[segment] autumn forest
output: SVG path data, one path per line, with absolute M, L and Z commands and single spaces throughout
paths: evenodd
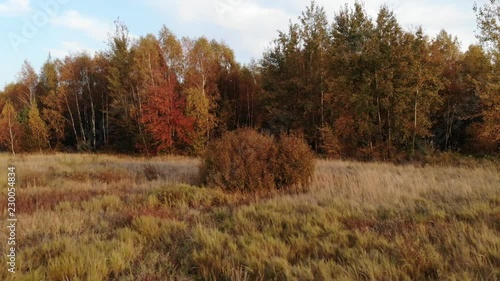
M 312 2 L 297 20 L 290 23 L 288 30 L 281 31 L 261 58 L 245 65 L 238 63 L 230 46 L 208 38 L 180 38 L 165 25 L 157 33 L 135 38 L 131 37 L 125 23 L 117 19 L 114 32 L 109 35 L 108 48 L 95 54 L 77 53 L 58 60 L 49 57 L 38 72 L 27 60 L 21 67 L 18 80 L 6 86 L 0 94 L 0 149 L 11 153 L 53 151 L 105 152 L 150 155 L 169 154 L 198 155 L 210 141 L 238 128 L 250 127 L 268 135 L 277 135 L 284 132 L 302 135 L 315 152 L 326 157 L 363 160 L 410 160 L 436 153 L 448 151 L 477 156 L 498 155 L 500 150 L 500 27 L 496 25 L 498 4 L 490 4 L 470 10 L 477 15 L 479 44 L 461 48 L 458 39 L 444 30 L 432 38 L 421 28 L 406 30 L 397 22 L 396 14 L 383 5 L 375 18 L 369 17 L 362 4 L 341 7 L 334 15 L 325 14 L 324 9 Z

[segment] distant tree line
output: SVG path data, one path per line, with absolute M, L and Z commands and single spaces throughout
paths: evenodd
M 58 60 L 49 57 L 38 73 L 28 61 L 22 66 L 17 82 L 7 85 L 0 95 L 0 146 L 4 151 L 21 152 L 54 150 L 103 151 L 152 155 L 162 153 L 198 154 L 211 141 L 230 131 L 243 127 L 251 127 L 270 134 L 288 132 L 301 133 L 316 152 L 333 157 L 383 160 L 415 157 L 439 151 L 457 151 L 468 154 L 498 155 L 500 150 L 500 28 L 497 24 L 500 19 L 499 4 L 494 1 L 484 6 L 474 8 L 478 19 L 480 45 L 472 45 L 463 53 L 457 40 L 444 30 L 431 39 L 420 27 L 409 31 L 402 28 L 393 12 L 383 5 L 375 19 L 370 18 L 361 4 L 341 7 L 330 22 L 324 10 L 313 1 L 302 14 L 297 23 L 291 23 L 287 31 L 282 31 L 259 61 L 242 66 L 235 59 L 233 50 L 224 43 L 204 38 L 179 38 L 164 26 L 157 35 L 148 34 L 136 40 L 132 39 L 125 24 L 115 21 L 116 30 L 110 36 L 107 50 L 95 54 L 79 53 Z

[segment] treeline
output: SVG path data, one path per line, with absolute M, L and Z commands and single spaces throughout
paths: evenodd
M 226 44 L 205 38 L 179 38 L 165 26 L 156 36 L 149 34 L 136 40 L 129 36 L 127 26 L 116 21 L 116 31 L 110 36 L 108 49 L 91 56 L 84 53 L 69 56 L 62 60 L 48 59 L 38 74 L 27 61 L 23 66 L 17 82 L 7 86 L 0 95 L 0 143 L 3 149 L 13 152 L 51 150 L 110 151 L 147 154 L 168 153 L 196 154 L 202 151 L 207 143 L 229 131 L 242 127 L 252 127 L 270 134 L 289 132 L 302 134 L 315 151 L 328 156 L 371 160 L 408 159 L 440 151 L 458 151 L 469 154 L 498 155 L 500 148 L 500 63 L 500 29 L 492 19 L 498 19 L 498 4 L 494 2 L 476 9 L 482 45 L 471 45 L 465 53 L 461 51 L 458 39 L 443 31 L 433 38 L 429 38 L 422 29 L 404 30 L 391 10 L 382 5 L 375 20 L 369 17 L 361 4 L 340 8 L 330 23 L 324 10 L 313 2 L 299 17 L 298 23 L 291 23 L 287 31 L 282 32 L 259 61 L 242 67 L 235 59 L 233 51 Z

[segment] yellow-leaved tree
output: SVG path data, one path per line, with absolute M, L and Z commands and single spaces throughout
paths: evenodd
M 40 113 L 36 105 L 29 110 L 28 117 L 28 130 L 29 134 L 28 143 L 28 147 L 33 150 L 37 149 L 41 151 L 48 147 L 49 141 L 49 133 L 48 128 L 46 124 L 40 116 Z
M 11 151 L 14 156 L 16 151 L 19 151 L 21 144 L 20 142 L 22 131 L 21 125 L 17 119 L 17 113 L 14 107 L 10 101 L 7 101 L 4 106 L 1 113 L 0 118 L 0 146 Z

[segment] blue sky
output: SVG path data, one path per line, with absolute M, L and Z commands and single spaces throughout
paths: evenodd
M 88 0 L 84 1 L 68 0 L 0 0 L 0 90 L 8 83 L 15 81 L 24 60 L 28 60 L 38 71 L 50 52 L 52 57 L 61 58 L 68 54 L 85 50 L 92 54 L 97 50 L 106 49 L 107 34 L 113 30 L 113 21 L 119 17 L 129 28 L 132 35 L 139 36 L 149 33 L 156 34 L 164 24 L 179 36 L 198 37 L 202 35 L 215 39 L 225 41 L 234 51 L 239 62 L 247 63 L 253 58 L 259 59 L 263 51 L 277 35 L 277 30 L 286 30 L 289 20 L 295 21 L 311 0 L 277 0 L 273 1 L 257 0 L 140 0 L 104 1 Z M 475 35 L 476 25 L 473 9 L 474 0 L 372 0 L 362 1 L 370 16 L 375 17 L 381 4 L 385 3 L 394 10 L 401 25 L 408 30 L 421 24 L 428 34 L 433 36 L 443 29 L 458 37 L 464 50 L 469 44 L 476 43 Z M 352 4 L 355 0 L 315 0 L 320 5 L 326 8 L 330 21 L 338 9 L 346 3 Z M 487 0 L 476 0 L 480 6 Z

